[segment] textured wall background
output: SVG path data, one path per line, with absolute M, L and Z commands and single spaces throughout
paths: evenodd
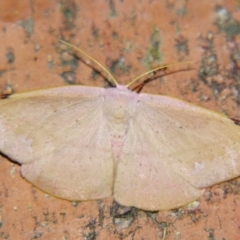
M 223 112 L 236 119 L 240 119 L 240 87 L 240 2 L 232 0 L 225 1 L 217 0 L 213 1 L 175 0 L 156 1 L 152 0 L 138 1 L 65 0 L 36 1 L 24 0 L 1 0 L 0 6 L 0 93 L 18 92 L 71 84 L 78 84 L 94 86 L 107 86 L 107 82 L 88 66 L 66 51 L 67 47 L 58 42 L 58 37 L 80 47 L 110 69 L 121 84 L 126 84 L 133 78 L 150 69 L 159 65 L 192 60 L 192 65 L 177 65 L 167 69 L 167 74 L 145 85 L 143 92 L 166 95 L 183 99 L 219 112 Z M 151 239 L 219 239 L 239 239 L 240 231 L 240 179 L 224 183 L 207 190 L 205 196 L 198 200 L 199 206 L 193 209 L 185 207 L 172 211 L 150 213 L 135 209 L 120 208 L 110 199 L 75 204 L 46 195 L 21 178 L 18 166 L 0 156 L 0 239 Z M 191 70 L 186 71 L 190 66 Z

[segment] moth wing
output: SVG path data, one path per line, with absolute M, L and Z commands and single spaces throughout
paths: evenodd
M 214 184 L 234 178 L 240 175 L 240 127 L 235 125 L 232 121 L 223 115 L 204 109 L 176 99 L 162 96 L 154 96 L 145 94 L 141 94 L 139 103 L 137 109 L 137 115 L 132 123 L 131 130 L 128 135 L 120 157 L 114 189 L 114 196 L 117 201 L 124 205 L 133 206 L 148 210 L 162 210 L 174 208 L 184 205 L 203 195 L 203 189 Z
M 164 151 L 168 156 L 167 160 L 177 172 L 193 185 L 199 188 L 204 188 L 220 182 L 226 181 L 234 178 L 240 176 L 240 127 L 236 125 L 233 121 L 224 115 L 199 107 L 193 105 L 189 103 L 168 97 L 152 97 L 148 95 L 143 96 L 145 103 L 148 104 L 148 108 L 155 112 L 155 116 L 148 118 L 155 130 L 160 131 L 164 136 Z
M 162 151 L 161 146 L 163 143 L 155 139 L 155 135 L 150 126 L 150 122 L 145 118 L 141 118 L 141 114 L 137 114 L 135 121 L 131 125 L 121 153 L 117 168 L 114 186 L 114 199 L 122 205 L 132 206 L 149 211 L 165 210 L 179 207 L 194 200 L 203 194 L 203 190 L 197 189 L 189 183 L 176 172 L 172 168 L 165 159 L 165 155 Z
M 9 99 L 0 100 L 0 148 L 1 152 L 8 156 L 13 160 L 21 164 L 21 173 L 28 181 L 46 192 L 61 198 L 72 200 L 88 200 L 109 197 L 112 193 L 113 169 L 113 159 L 111 147 L 106 127 L 106 121 L 102 111 L 104 89 L 100 88 L 81 87 L 71 86 L 31 92 L 27 93 L 12 95 Z

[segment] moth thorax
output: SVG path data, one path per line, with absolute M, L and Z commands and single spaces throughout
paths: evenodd
M 112 137 L 121 139 L 124 135 L 125 137 L 128 128 L 130 117 L 130 115 L 128 111 L 125 107 L 121 105 L 118 105 L 114 107 L 110 113 L 109 117 L 110 119 L 109 124 L 110 122 L 110 130 Z
M 109 118 L 108 125 L 109 129 L 110 139 L 114 155 L 116 162 L 119 157 L 126 138 L 129 127 L 130 119 L 130 115 L 128 109 L 123 106 L 124 105 L 119 104 L 118 105 L 114 107 L 110 113 Z
M 107 123 L 108 121 L 109 132 L 112 140 L 119 142 L 124 141 L 128 130 L 130 121 L 132 117 L 134 114 L 134 99 L 132 99 L 132 94 L 128 95 L 130 91 L 126 89 L 124 90 L 119 90 L 118 88 L 114 88 L 112 89 L 108 89 L 107 92 L 105 99 L 105 103 L 104 108 L 105 115 L 108 119 Z
M 125 109 L 121 106 L 117 107 L 119 108 L 113 109 L 112 115 L 113 121 L 117 123 L 121 123 L 125 122 L 128 118 L 128 114 L 126 110 L 127 109 Z

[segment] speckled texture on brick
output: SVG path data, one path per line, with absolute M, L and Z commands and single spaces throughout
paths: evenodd
M 93 86 L 108 86 L 107 82 L 93 68 L 99 69 L 93 63 L 90 68 L 58 42 L 58 38 L 64 39 L 80 47 L 110 69 L 121 84 L 126 84 L 133 78 L 155 66 L 182 61 L 193 61 L 190 65 L 175 65 L 166 70 L 167 74 L 145 85 L 142 92 L 166 95 L 183 99 L 216 111 L 226 113 L 235 119 L 240 119 L 240 111 L 239 107 L 240 97 L 239 91 L 240 81 L 240 5 L 238 1 L 195 1 L 191 0 L 143 1 L 103 1 L 99 0 L 91 1 L 53 1 L 1 0 L 0 5 L 0 88 L 1 93 L 26 91 L 65 85 L 74 83 Z M 195 206 L 184 207 L 173 211 L 152 213 L 116 206 L 111 199 L 90 202 L 74 203 L 47 196 L 20 177 L 18 166 L 0 156 L 0 239 L 112 239 L 152 239 L 182 239 L 186 240 L 219 239 L 239 239 L 240 233 L 240 179 L 218 185 L 208 190 Z

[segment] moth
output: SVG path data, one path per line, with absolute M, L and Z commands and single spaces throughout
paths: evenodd
M 82 201 L 106 198 L 112 196 L 119 203 L 126 206 L 132 206 L 149 211 L 173 209 L 189 203 L 202 196 L 206 188 L 215 184 L 240 176 L 240 127 L 234 124 L 232 120 L 223 115 L 171 97 L 132 92 L 128 87 L 120 85 L 115 82 L 116 88 L 107 88 L 76 86 L 71 86 L 55 88 L 11 95 L 6 99 L 0 100 L 0 151 L 11 159 L 21 164 L 21 174 L 28 181 L 43 191 L 60 198 L 78 201 Z

